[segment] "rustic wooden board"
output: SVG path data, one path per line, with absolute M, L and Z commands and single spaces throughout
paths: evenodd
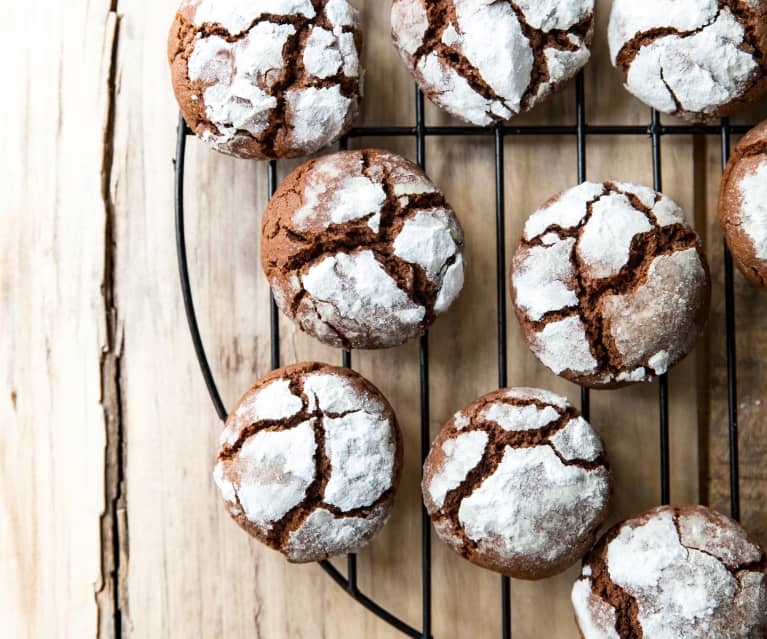
M 120 2 L 118 22 L 108 3 L 70 2 L 66 11 L 52 1 L 10 10 L 6 57 L 25 60 L 8 71 L 20 99 L 0 101 L 9 150 L 1 161 L 7 183 L 0 238 L 0 383 L 1 524 L 0 610 L 9 611 L 10 636 L 134 637 L 395 638 L 398 634 L 354 603 L 315 566 L 294 567 L 248 538 L 227 516 L 209 476 L 220 429 L 194 359 L 178 290 L 172 210 L 175 111 L 163 47 L 177 0 Z M 260 216 L 266 202 L 266 166 L 219 157 L 192 139 L 187 156 L 187 228 L 191 271 L 201 327 L 221 392 L 229 407 L 269 366 L 268 289 L 258 266 Z M 664 190 L 686 207 L 707 243 L 718 290 L 707 339 L 671 376 L 672 501 L 708 501 L 726 511 L 728 498 L 721 241 L 713 216 L 718 181 L 718 140 L 663 139 Z M 496 388 L 495 245 L 493 150 L 491 138 L 429 139 L 426 168 L 461 216 L 467 235 L 468 286 L 455 308 L 431 333 L 432 433 L 460 406 Z M 388 351 L 354 354 L 354 365 L 388 394 L 404 428 L 406 468 L 396 511 L 385 531 L 359 558 L 360 588 L 415 626 L 421 622 L 418 361 L 415 343 Z M 605 438 L 616 473 L 615 520 L 657 503 L 659 497 L 657 384 L 592 395 L 592 422 Z M 761 423 L 767 410 L 763 379 L 765 297 L 737 277 L 744 519 L 767 542 L 767 478 L 761 464 L 767 444 Z M 500 578 L 464 562 L 433 540 L 434 635 L 440 639 L 500 636 Z M 505 140 L 507 252 L 510 258 L 526 216 L 552 194 L 576 183 L 574 139 L 525 137 Z M 357 0 L 364 12 L 368 71 L 364 124 L 412 124 L 414 99 L 412 83 L 392 47 L 388 31 L 388 1 Z M 514 639 L 576 636 L 568 599 L 575 569 L 541 583 L 512 583 Z M 591 123 L 645 123 L 650 113 L 623 90 L 607 59 L 604 33 L 610 2 L 602 0 L 595 58 L 586 75 L 587 117 Z M 647 138 L 589 138 L 588 178 L 653 181 Z M 511 314 L 509 325 L 509 379 L 513 384 L 540 385 L 578 399 L 578 389 L 548 373 L 527 351 Z M 285 363 L 312 358 L 340 363 L 340 353 L 316 344 L 283 320 L 281 347 Z M 520 122 L 574 122 L 572 87 Z M 414 157 L 411 139 L 354 140 L 351 146 L 379 145 Z M 447 116 L 428 105 L 428 123 L 451 123 Z M 45 24 L 45 37 L 32 36 L 30 24 Z M 119 629 L 111 622 L 114 605 L 120 613 Z M 296 164 L 280 163 L 280 176 Z
M 0 418 L 0 607 L 4 637 L 95 637 L 99 627 L 99 608 L 109 618 L 112 606 L 111 585 L 105 576 L 111 566 L 102 565 L 101 538 L 112 533 L 112 512 L 104 481 L 114 468 L 106 439 L 115 427 L 114 363 L 119 347 L 109 315 L 111 284 L 107 245 L 110 233 L 111 206 L 104 178 L 109 173 L 109 82 L 117 20 L 108 3 L 10 3 L 4 6 L 0 55 L 3 60 L 4 93 L 0 105 L 2 159 L 0 165 Z

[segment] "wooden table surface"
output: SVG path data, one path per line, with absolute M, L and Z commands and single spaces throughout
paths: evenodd
M 195 360 L 183 313 L 174 248 L 172 160 L 177 116 L 163 47 L 177 0 L 45 0 L 7 3 L 0 28 L 4 95 L 0 103 L 0 196 L 0 611 L 4 636 L 16 638 L 171 637 L 390 639 L 399 635 L 350 600 L 315 566 L 293 567 L 249 538 L 228 518 L 210 477 L 219 428 Z M 187 158 L 187 218 L 191 269 L 202 330 L 227 406 L 269 369 L 268 290 L 258 262 L 260 217 L 266 201 L 266 165 L 224 158 L 191 140 Z M 672 502 L 704 502 L 727 511 L 729 506 L 722 249 L 714 208 L 720 173 L 718 138 L 663 138 L 664 191 L 684 205 L 706 244 L 716 289 L 708 333 L 691 356 L 670 374 Z M 461 300 L 431 333 L 432 433 L 459 407 L 496 386 L 493 148 L 490 138 L 429 139 L 427 167 L 462 219 L 467 235 L 468 278 Z M 359 558 L 360 586 L 416 627 L 420 622 L 420 540 L 418 360 L 416 344 L 390 351 L 354 354 L 354 365 L 387 393 L 403 425 L 407 465 L 395 514 L 383 533 Z M 767 544 L 767 431 L 762 424 L 767 416 L 767 295 L 736 276 L 743 521 Z M 613 521 L 659 503 L 657 384 L 593 394 L 592 421 L 606 441 L 617 479 Z M 434 636 L 439 639 L 500 637 L 500 578 L 462 561 L 434 539 Z M 549 196 L 576 183 L 574 139 L 525 137 L 506 139 L 507 247 L 510 256 L 526 216 Z M 390 44 L 387 0 L 360 0 L 366 32 L 367 89 L 364 124 L 413 124 L 413 85 Z M 512 584 L 514 638 L 576 638 L 568 598 L 576 568 L 548 581 Z M 600 1 L 595 58 L 585 75 L 589 123 L 647 123 L 650 111 L 628 95 L 607 60 L 605 38 L 609 1 Z M 646 136 L 588 139 L 588 178 L 652 182 L 650 147 Z M 578 388 L 550 374 L 530 356 L 512 319 L 508 331 L 511 384 L 539 385 L 578 398 Z M 320 346 L 283 321 L 281 346 L 285 362 L 314 358 L 338 363 L 341 353 Z M 575 99 L 572 86 L 520 123 L 573 123 Z M 369 140 L 413 158 L 412 139 Z M 451 123 L 447 117 L 428 105 L 428 123 Z M 763 106 L 737 119 L 754 123 L 767 114 Z M 296 163 L 279 163 L 281 177 Z

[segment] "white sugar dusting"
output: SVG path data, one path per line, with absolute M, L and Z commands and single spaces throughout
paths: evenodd
M 382 415 L 360 411 L 336 418 L 324 417 L 324 423 L 326 452 L 331 464 L 331 474 L 325 490 L 325 501 L 345 511 L 369 506 L 391 487 L 396 453 L 395 438 L 391 422 Z
M 417 68 L 426 86 L 435 87 L 436 94 L 431 97 L 440 107 L 453 114 L 459 114 L 464 119 L 479 126 L 487 126 L 494 121 L 489 113 L 496 113 L 497 104 L 499 117 L 507 118 L 511 117 L 512 112 L 500 102 L 487 99 L 482 96 L 473 89 L 467 80 L 452 68 L 444 65 L 437 54 L 433 52 L 421 58 Z
M 287 419 L 299 413 L 303 407 L 303 403 L 300 397 L 294 395 L 290 389 L 290 381 L 286 379 L 278 379 L 267 384 L 256 391 L 248 394 L 247 399 L 240 404 L 233 415 L 227 420 L 227 424 L 221 436 L 221 444 L 235 444 L 243 428 L 262 421 L 274 421 Z
M 235 138 L 238 130 L 244 130 L 257 137 L 268 127 L 270 111 L 277 106 L 277 100 L 267 91 L 269 74 L 281 71 L 284 66 L 282 50 L 289 36 L 295 34 L 295 28 L 291 24 L 284 25 L 262 22 L 256 25 L 239 41 L 230 43 L 216 35 L 197 40 L 188 62 L 189 79 L 206 85 L 203 96 L 208 119 L 215 124 L 219 132 L 213 139 L 221 145 Z
M 567 409 L 570 405 L 569 401 L 564 397 L 549 391 L 537 388 L 521 387 L 509 388 L 505 393 L 505 397 L 512 399 L 525 400 L 538 400 L 542 402 L 547 403 L 562 409 Z
M 505 431 L 516 431 L 539 430 L 559 419 L 559 412 L 550 406 L 540 407 L 534 404 L 530 404 L 522 406 L 499 402 L 495 402 L 483 410 L 481 414 L 482 419 L 496 423 Z
M 579 579 L 574 584 L 571 594 L 571 600 L 578 625 L 584 637 L 588 639 L 620 639 L 615 628 L 616 622 L 616 616 L 615 609 L 607 602 L 592 592 L 590 579 Z
M 566 553 L 571 543 L 586 534 L 604 507 L 609 491 L 609 480 L 604 469 L 589 471 L 577 466 L 565 466 L 547 445 L 529 448 L 506 448 L 497 470 L 490 476 L 469 496 L 462 500 L 458 516 L 467 536 L 481 545 L 486 544 L 505 554 L 516 554 L 550 561 Z
M 687 224 L 686 217 L 681 207 L 675 202 L 666 196 L 662 196 L 655 206 L 652 207 L 652 211 L 656 218 L 658 225 L 662 227 L 678 224 Z
M 534 246 L 528 249 L 521 263 L 514 268 L 512 279 L 516 294 L 516 302 L 519 307 L 523 308 L 532 321 L 538 321 L 547 313 L 578 305 L 578 297 L 573 287 L 576 285 L 574 269 L 570 259 L 575 241 L 574 237 L 563 240 L 559 240 L 549 246 Z
M 553 202 L 540 209 L 529 217 L 525 225 L 524 236 L 525 240 L 530 241 L 542 234 L 552 225 L 556 225 L 568 230 L 579 225 L 587 214 L 587 204 L 601 195 L 605 191 L 602 183 L 585 182 L 564 192 Z
M 577 373 L 594 373 L 598 363 L 591 353 L 583 322 L 577 315 L 565 319 L 547 324 L 544 329 L 533 336 L 533 349 L 543 364 L 550 368 L 554 373 L 559 374 L 567 370 Z
M 654 371 L 656 375 L 664 375 L 668 370 L 670 361 L 670 357 L 668 352 L 664 350 L 661 350 L 650 358 L 648 362 L 649 367 Z
M 455 5 L 456 14 L 463 36 L 460 45 L 460 50 L 497 94 L 504 100 L 505 106 L 514 112 L 520 112 L 522 98 L 530 82 L 534 59 L 532 48 L 511 5 L 504 2 L 487 3 L 480 0 L 456 0 Z M 501 61 L 513 61 L 512 67 Z M 488 37 L 489 32 L 493 34 L 492 38 Z
M 577 251 L 583 261 L 587 274 L 593 278 L 605 278 L 615 276 L 628 263 L 632 241 L 636 235 L 650 231 L 652 227 L 645 214 L 635 208 L 623 193 L 611 193 L 593 204 L 592 213 L 582 232 L 578 245 Z
M 336 29 L 344 27 L 349 27 L 358 25 L 359 19 L 359 11 L 346 0 L 328 0 L 325 7 L 325 14 L 329 21 Z
M 758 72 L 758 64 L 753 55 L 744 49 L 745 30 L 728 7 L 719 8 L 719 3 L 712 0 L 662 1 L 643 6 L 630 0 L 620 0 L 613 5 L 608 32 L 611 56 L 614 63 L 622 47 L 638 34 L 657 28 L 669 27 L 691 32 L 686 35 L 669 34 L 661 36 L 642 47 L 630 65 L 626 81 L 628 89 L 642 101 L 664 112 L 676 112 L 678 103 L 680 108 L 693 113 L 711 113 L 745 94 L 753 75 Z
M 754 628 L 763 627 L 765 614 L 764 604 L 767 599 L 763 576 L 753 581 L 747 578 L 739 580 L 714 556 L 682 545 L 670 509 L 655 512 L 648 521 L 629 521 L 608 545 L 606 560 L 609 574 L 613 582 L 635 598 L 638 608 L 638 621 L 645 637 L 711 637 L 734 639 L 751 635 Z
M 320 197 L 327 193 L 327 182 L 323 182 L 335 172 L 332 168 L 328 171 L 316 166 L 304 193 L 304 205 L 293 215 L 293 222 L 297 229 L 310 229 L 317 224 L 327 229 L 331 224 L 342 224 L 349 221 L 377 214 L 380 220 L 380 213 L 386 200 L 386 195 L 382 186 L 363 175 L 348 175 L 340 178 L 338 186 L 333 189 L 329 199 L 320 201 Z
M 291 90 L 286 93 L 287 110 L 291 117 L 292 129 L 292 138 L 295 144 L 316 150 L 336 140 L 343 133 L 350 113 L 351 99 L 343 96 L 339 84 L 328 87 L 308 87 L 298 90 Z
M 334 373 L 322 372 L 316 372 L 305 375 L 303 383 L 303 389 L 308 401 L 307 410 L 311 412 L 318 410 L 324 413 L 339 414 L 362 410 L 373 412 L 385 410 L 382 402 L 376 398 L 357 390 L 350 380 Z
M 444 455 L 444 461 L 441 466 L 437 468 L 425 486 L 431 500 L 437 507 L 442 508 L 447 493 L 456 488 L 465 480 L 468 474 L 482 459 L 489 437 L 484 431 L 470 431 L 448 440 L 443 443 L 441 448 Z
M 384 508 L 375 509 L 368 517 L 353 517 L 337 518 L 329 511 L 319 507 L 309 516 L 297 530 L 291 532 L 283 550 L 290 561 L 303 563 L 317 561 L 337 555 L 357 551 L 382 527 L 386 520 Z
M 714 511 L 707 511 L 707 516 L 700 512 L 694 511 L 680 515 L 678 525 L 681 542 L 685 547 L 700 550 L 716 557 L 730 568 L 734 569 L 743 564 L 758 562 L 761 558 L 762 554 L 760 549 L 750 541 L 742 528 L 733 524 L 729 519 Z
M 594 0 L 581 0 L 565 3 L 548 0 L 537 2 L 522 0 L 514 7 L 507 3 L 482 0 L 454 0 L 456 22 L 445 25 L 441 34 L 441 45 L 462 56 L 496 95 L 498 99 L 487 99 L 472 87 L 466 79 L 432 50 L 428 50 L 417 60 L 412 57 L 422 47 L 429 27 L 425 4 L 420 0 L 400 0 L 393 3 L 391 16 L 394 38 L 404 60 L 411 68 L 416 65 L 415 73 L 431 98 L 451 114 L 480 126 L 488 125 L 496 119 L 508 119 L 524 109 L 528 109 L 550 93 L 553 87 L 575 75 L 589 59 L 590 53 L 586 44 L 572 33 L 569 40 L 575 49 L 569 51 L 553 48 L 545 49 L 543 68 L 545 75 L 535 93 L 527 96 L 533 80 L 535 62 L 532 44 L 526 35 L 516 11 L 521 11 L 527 24 L 542 33 L 573 28 L 593 13 Z
M 741 198 L 741 204 L 738 212 L 743 232 L 751 239 L 757 259 L 767 261 L 767 158 L 762 160 L 754 171 L 744 176 L 737 185 Z
M 334 326 L 341 327 L 345 336 L 350 340 L 376 333 L 380 339 L 397 338 L 401 335 L 414 335 L 425 315 L 425 308 L 413 302 L 398 286 L 396 282 L 376 259 L 372 251 L 364 250 L 352 254 L 340 253 L 326 257 L 310 267 L 302 279 L 304 288 L 312 298 L 319 318 Z
M 343 60 L 336 37 L 333 32 L 315 26 L 311 31 L 305 45 L 303 59 L 304 66 L 308 73 L 320 78 L 325 78 L 335 75 L 343 65 Z
M 187 5 L 198 4 L 194 15 L 194 22 L 197 27 L 206 24 L 220 24 L 231 34 L 236 34 L 245 30 L 258 18 L 263 14 L 288 15 L 296 14 L 311 18 L 316 16 L 311 0 L 199 0 L 199 2 L 186 2 Z
M 393 3 L 391 13 L 392 32 L 396 43 L 405 54 L 413 55 L 421 45 L 429 25 L 428 17 L 423 0 L 415 0 L 411 1 L 401 1 Z
M 525 17 L 526 22 L 533 28 L 545 31 L 560 30 L 567 30 L 589 16 L 594 10 L 594 0 L 570 0 L 566 2 L 559 0 L 517 0 L 517 5 Z
M 601 441 L 588 422 L 581 417 L 577 417 L 570 420 L 565 427 L 551 437 L 550 442 L 561 456 L 566 460 L 571 461 L 579 460 L 593 462 L 604 452 Z
M 608 295 L 603 298 L 603 314 L 607 321 L 607 325 L 626 368 L 644 364 L 648 353 L 656 353 L 650 365 L 657 373 L 676 361 L 691 348 L 700 331 L 690 316 L 704 303 L 706 275 L 695 247 L 667 255 L 661 255 L 654 259 L 649 269 L 646 282 L 631 292 L 619 295 Z
M 456 242 L 459 232 L 454 223 L 452 213 L 444 209 L 419 210 L 415 215 L 407 219 L 401 230 L 394 241 L 394 254 L 406 261 L 422 266 L 430 280 L 435 283 L 439 284 L 445 265 L 449 258 L 453 257 L 458 249 Z
M 280 431 L 261 431 L 247 439 L 234 459 L 225 463 L 225 474 L 233 483 L 244 513 L 248 520 L 265 529 L 280 519 L 303 500 L 307 489 L 314 479 L 316 443 L 314 433 L 315 419 L 310 419 L 291 429 Z
M 434 306 L 434 312 L 438 315 L 445 313 L 457 298 L 463 288 L 465 275 L 464 272 L 464 262 L 462 254 L 458 254 L 453 263 L 445 271 L 442 281 Z

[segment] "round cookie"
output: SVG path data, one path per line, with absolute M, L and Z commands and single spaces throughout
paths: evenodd
M 220 448 L 213 476 L 232 517 L 248 532 L 262 542 L 285 555 L 290 562 L 304 563 L 358 550 L 380 531 L 388 519 L 399 481 L 402 460 L 401 435 L 392 407 L 374 386 L 354 371 L 317 363 L 303 363 L 277 370 L 262 379 L 245 394 L 229 417 L 220 439 Z
M 738 523 L 712 510 L 699 506 L 658 507 L 619 524 L 606 533 L 585 559 L 582 571 L 572 590 L 572 601 L 581 636 L 585 639 L 611 639 L 672 637 L 682 639 L 754 639 L 767 637 L 767 586 L 765 555 Z
M 219 152 L 246 159 L 292 158 L 311 154 L 334 142 L 348 130 L 358 110 L 362 88 L 360 57 L 362 38 L 357 11 L 345 0 L 183 0 L 169 34 L 168 53 L 174 90 L 183 116 L 194 133 Z
M 707 263 L 697 234 L 687 223 L 681 208 L 667 197 L 646 187 L 618 182 L 595 183 L 587 182 L 556 196 L 528 219 L 513 261 L 511 276 L 512 297 L 525 339 L 535 356 L 555 373 L 581 385 L 596 388 L 613 388 L 647 380 L 666 372 L 692 349 L 705 324 L 710 306 L 710 278 Z
M 703 122 L 728 115 L 754 102 L 767 90 L 767 0 L 654 0 L 650 3 L 633 0 L 614 0 L 609 21 L 608 36 L 611 61 L 623 74 L 626 88 L 641 101 L 662 112 L 676 115 L 693 122 Z
M 611 492 L 611 476 L 600 439 L 591 427 L 565 399 L 547 391 L 515 387 L 490 393 L 460 411 L 445 425 L 433 444 L 424 466 L 422 489 L 425 504 L 439 537 L 455 551 L 475 564 L 516 578 L 539 579 L 559 573 L 582 557 L 594 543 L 596 532 L 606 516 Z
M 377 150 L 347 151 L 316 159 L 297 168 L 283 181 L 270 203 L 264 216 L 261 252 L 263 267 L 279 308 L 302 329 L 324 343 L 336 347 L 367 349 L 393 347 L 422 334 L 438 315 L 446 312 L 463 287 L 463 231 L 441 192 L 416 165 L 390 152 Z
M 594 26 L 594 0 L 518 0 L 514 2 L 488 2 L 484 0 L 394 0 L 391 13 L 392 35 L 401 57 L 427 97 L 451 115 L 480 126 L 485 126 L 531 109 L 576 75 L 588 63 Z
M 735 148 L 726 168 L 720 188 L 718 211 L 720 223 L 734 262 L 745 277 L 758 286 L 767 287 L 767 120 L 750 131 Z

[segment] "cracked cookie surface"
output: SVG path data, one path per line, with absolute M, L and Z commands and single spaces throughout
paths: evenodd
M 174 90 L 184 118 L 193 132 L 218 151 L 241 158 L 257 159 L 298 157 L 311 154 L 334 142 L 349 129 L 358 110 L 362 87 L 360 60 L 362 38 L 357 11 L 345 0 L 183 0 L 169 34 L 168 53 Z
M 594 0 L 394 0 L 391 14 L 392 36 L 404 62 L 429 99 L 453 116 L 480 126 L 485 126 L 529 110 L 575 76 L 588 63 L 594 24 Z
M 644 186 L 616 182 L 596 183 L 586 182 L 553 198 L 529 218 L 512 262 L 511 285 L 515 310 L 528 345 L 537 358 L 553 372 L 585 387 L 613 388 L 644 381 L 666 372 L 692 349 L 705 324 L 710 306 L 710 278 L 707 263 L 697 233 L 688 225 L 682 209 L 669 198 Z
M 606 533 L 585 559 L 581 574 L 572 590 L 572 601 L 581 636 L 585 639 L 654 639 L 665 637 L 685 639 L 764 639 L 767 635 L 767 584 L 765 555 L 739 524 L 717 512 L 701 506 L 658 507 L 619 524 Z
M 614 0 L 608 28 L 608 39 L 612 64 L 622 71 L 626 88 L 641 101 L 662 112 L 676 115 L 694 122 L 703 122 L 728 115 L 755 102 L 767 89 L 767 0 L 654 0 L 650 3 L 633 0 Z
M 720 224 L 734 261 L 744 276 L 757 286 L 767 287 L 767 120 L 750 131 L 736 146 L 729 161 L 721 183 L 718 210 Z
M 220 449 L 214 469 L 214 479 L 233 519 L 260 541 L 284 554 L 292 562 L 310 562 L 357 550 L 368 542 L 385 524 L 390 513 L 399 480 L 402 460 L 401 436 L 393 410 L 381 393 L 369 382 L 353 371 L 318 363 L 303 363 L 277 370 L 262 379 L 244 395 L 229 417 L 220 439 Z
M 605 518 L 610 499 L 611 476 L 601 441 L 591 427 L 565 399 L 547 391 L 528 388 L 512 388 L 490 393 L 458 412 L 444 427 L 433 443 L 425 463 L 422 487 L 424 502 L 440 538 L 463 557 L 480 566 L 522 579 L 538 579 L 557 574 L 582 557 L 594 542 L 597 529 Z
M 330 346 L 365 349 L 387 348 L 421 335 L 437 316 L 447 311 L 463 287 L 463 231 L 441 192 L 414 163 L 385 150 L 343 151 L 308 162 L 294 170 L 281 184 L 264 214 L 261 252 L 263 268 L 280 309 L 303 330 Z

